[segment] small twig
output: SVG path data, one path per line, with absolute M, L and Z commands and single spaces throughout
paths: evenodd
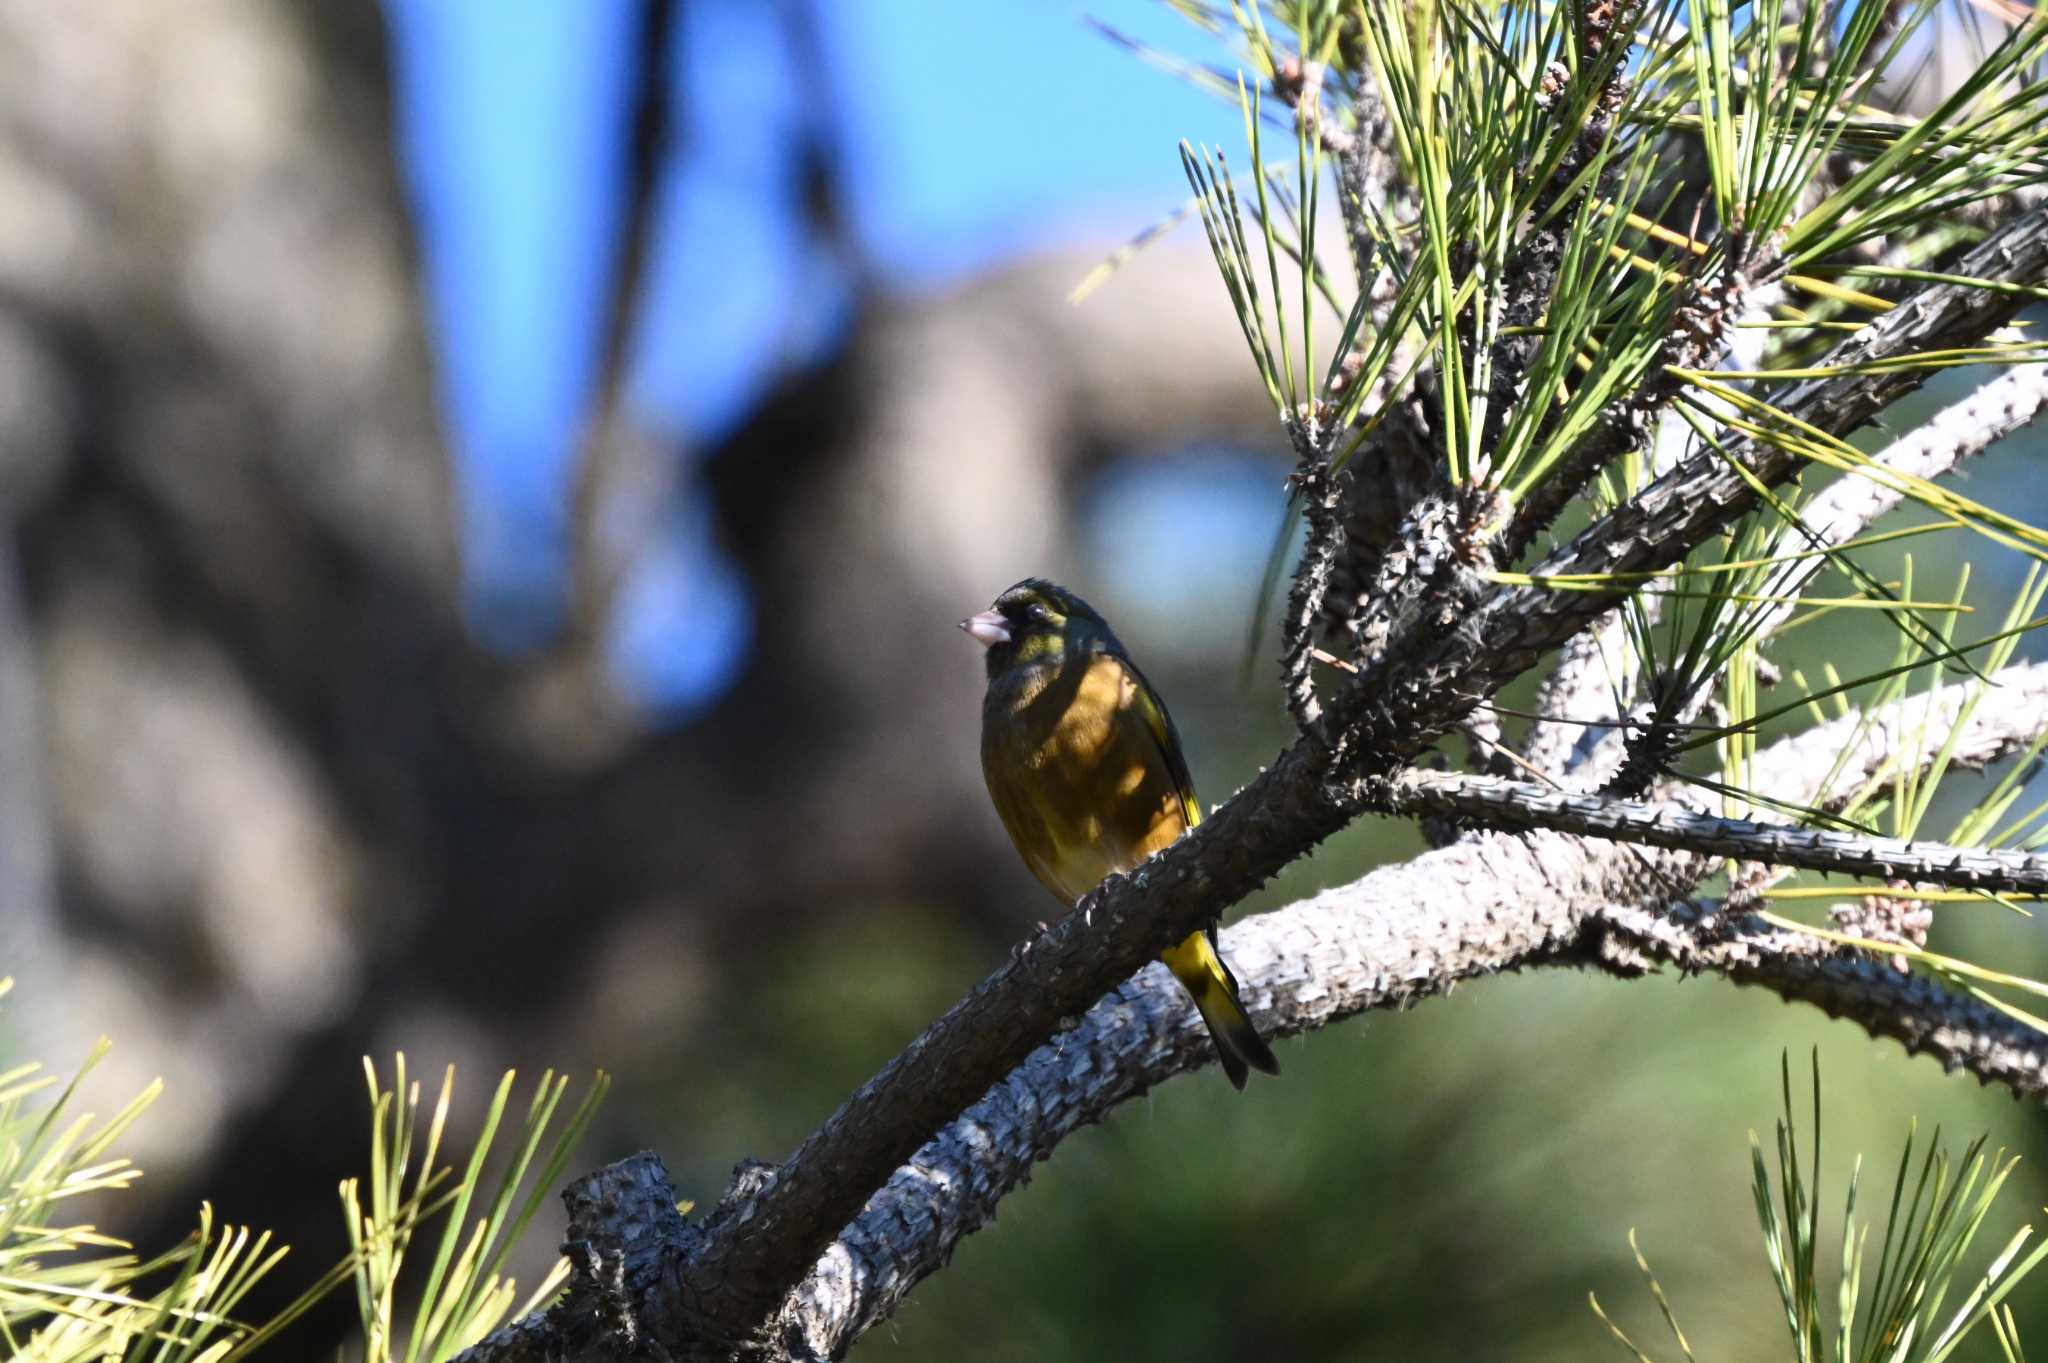
M 1540 767 L 1524 757 L 1496 738 L 1483 733 L 1468 726 L 1464 731 L 1475 740 L 1484 744 L 1493 757 L 1523 769 L 1539 782 L 1553 788 L 1564 789 L 1562 783 Z
M 1629 727 L 1632 721 L 1622 718 L 1589 719 L 1513 708 L 1489 702 L 1479 707 L 1507 717 L 1527 719 L 1544 723 L 1587 728 L 1618 729 Z M 1682 730 L 1696 732 L 1718 732 L 1725 729 L 1724 725 L 1688 723 L 1672 726 Z

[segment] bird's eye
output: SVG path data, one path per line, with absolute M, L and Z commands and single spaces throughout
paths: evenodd
M 1052 615 L 1049 609 L 1042 603 L 1034 603 L 1031 608 L 1031 616 L 1041 623 L 1051 623 Z

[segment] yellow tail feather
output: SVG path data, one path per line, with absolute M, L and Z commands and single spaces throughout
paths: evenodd
M 1238 997 L 1238 985 L 1204 932 L 1197 932 L 1162 954 L 1162 959 L 1187 991 L 1209 1031 L 1230 1082 L 1241 1091 L 1245 1086 L 1250 1068 L 1278 1075 L 1279 1062 L 1244 1012 Z

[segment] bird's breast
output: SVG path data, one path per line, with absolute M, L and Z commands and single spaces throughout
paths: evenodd
M 1071 903 L 1110 873 L 1127 870 L 1176 838 L 1185 826 L 1178 790 L 1138 701 L 1135 678 L 1112 656 L 1101 656 L 1065 667 L 1020 669 L 1028 674 L 991 687 L 984 716 L 983 755 L 985 777 L 999 813 L 1026 861 L 1054 893 Z

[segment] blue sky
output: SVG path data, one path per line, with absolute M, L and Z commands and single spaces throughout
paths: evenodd
M 693 0 L 675 50 L 677 153 L 665 173 L 629 392 L 645 419 L 699 450 L 741 417 L 775 369 L 831 343 L 845 314 L 844 265 L 805 240 L 784 149 L 804 117 L 826 117 L 844 154 L 853 250 L 860 265 L 899 291 L 930 289 L 1011 256 L 1081 239 L 1107 244 L 1157 218 L 1186 194 L 1174 149 L 1178 138 L 1241 136 L 1237 113 L 1145 65 L 1088 26 L 1080 9 L 1028 0 L 813 0 L 828 79 L 814 82 L 793 70 L 775 9 L 756 0 Z M 473 621 L 486 636 L 514 648 L 543 640 L 560 602 L 567 480 L 589 400 L 617 233 L 633 29 L 630 6 L 610 0 L 390 0 L 402 158 L 419 220 L 444 408 L 459 464 Z M 701 510 L 684 504 L 631 586 L 617 654 L 630 683 L 653 702 L 684 707 L 714 692 L 746 644 L 745 595 L 712 555 Z M 1103 0 L 1085 12 L 1165 47 L 1201 52 L 1210 42 L 1152 0 Z

